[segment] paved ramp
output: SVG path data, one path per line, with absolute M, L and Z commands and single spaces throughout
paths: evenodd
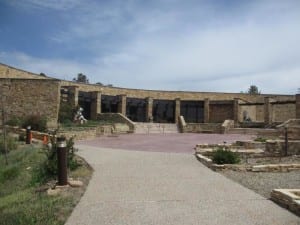
M 300 218 L 281 208 L 272 202 L 249 190 L 208 169 L 198 162 L 192 154 L 118 150 L 80 145 L 79 155 L 83 156 L 93 167 L 95 171 L 86 192 L 68 220 L 67 225 L 157 225 L 194 225 L 198 224 L 207 225 L 293 225 L 300 225 Z

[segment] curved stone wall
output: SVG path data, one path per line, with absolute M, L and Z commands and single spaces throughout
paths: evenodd
M 236 98 L 251 102 L 264 102 L 264 97 L 270 97 L 277 101 L 295 100 L 295 95 L 283 95 L 265 94 L 253 95 L 241 93 L 231 93 L 209 92 L 201 92 L 179 91 L 175 91 L 153 90 L 133 89 L 114 87 L 103 86 L 92 84 L 83 84 L 75 82 L 67 81 L 61 81 L 61 86 L 72 86 L 77 87 L 78 91 L 93 92 L 101 92 L 101 94 L 108 95 L 116 96 L 121 95 L 125 95 L 132 98 L 147 98 L 149 97 L 154 99 L 173 100 L 178 98 L 182 100 L 205 100 L 207 97 L 211 100 L 232 100 Z
M 220 123 L 227 119 L 235 120 L 236 122 L 244 120 L 244 114 L 253 121 L 264 122 L 268 124 L 275 122 L 281 122 L 291 118 L 296 118 L 296 99 L 295 95 L 280 95 L 264 94 L 254 95 L 238 93 L 199 92 L 183 91 L 174 91 L 152 90 L 134 89 L 104 86 L 93 84 L 87 84 L 69 81 L 60 80 L 20 70 L 0 63 L 0 84 L 12 80 L 14 84 L 10 90 L 11 101 L 19 104 L 11 104 L 10 111 L 11 115 L 25 115 L 25 111 L 32 107 L 39 114 L 44 114 L 51 118 L 51 122 L 57 120 L 57 113 L 59 110 L 61 100 L 65 101 L 74 106 L 80 103 L 85 109 L 90 119 L 96 119 L 98 114 L 104 112 L 101 108 L 104 104 L 108 104 L 104 97 L 115 100 L 113 110 L 126 116 L 130 116 L 142 122 L 152 121 L 157 122 L 177 122 L 178 117 L 185 114 L 190 120 L 190 122 L 211 123 Z M 144 115 L 136 115 L 141 112 Z M 24 85 L 28 87 L 24 89 Z

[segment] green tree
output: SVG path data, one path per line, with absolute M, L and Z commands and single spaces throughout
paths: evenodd
M 248 90 L 247 93 L 250 94 L 259 94 L 262 92 L 259 91 L 257 86 L 255 85 L 251 85 Z
M 81 73 L 80 72 L 77 76 L 77 78 L 73 78 L 73 81 L 81 83 L 85 83 L 88 84 L 89 82 L 89 81 L 86 75 L 85 75 Z

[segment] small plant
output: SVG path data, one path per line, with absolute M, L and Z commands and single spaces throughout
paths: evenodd
M 58 172 L 57 166 L 58 164 L 57 151 L 57 147 L 56 138 L 54 134 L 50 140 L 50 142 L 47 146 L 46 145 L 42 151 L 42 153 L 46 154 L 46 160 L 37 167 L 34 171 L 34 173 L 32 183 L 42 183 L 44 182 L 50 178 L 57 176 Z M 76 150 L 74 147 L 74 142 L 73 138 L 69 138 L 71 139 L 66 140 L 67 158 L 67 165 L 68 169 L 73 170 L 79 167 L 80 165 L 76 159 L 75 154 Z
M 18 127 L 23 126 L 21 125 L 25 122 L 19 117 L 13 116 L 11 119 L 6 122 L 6 125 L 13 126 L 20 126 Z
M 258 138 L 254 139 L 254 141 L 259 142 L 266 142 L 267 140 L 267 138 L 261 137 L 256 137 Z
M 31 126 L 31 129 L 37 131 L 43 132 L 47 130 L 47 118 L 43 116 L 37 115 L 32 115 L 27 117 L 22 125 L 22 127 L 26 129 L 29 126 Z
M 24 134 L 19 134 L 19 136 L 18 140 L 21 142 L 25 142 L 26 140 L 26 135 Z
M 235 164 L 240 162 L 240 158 L 238 154 L 227 149 L 220 148 L 216 149 L 218 150 L 213 151 L 212 156 L 212 161 L 217 164 Z

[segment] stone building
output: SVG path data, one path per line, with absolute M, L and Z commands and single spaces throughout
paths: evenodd
M 0 63 L 0 81 L 1 107 L 5 107 L 8 117 L 16 116 L 20 117 L 34 114 L 47 116 L 49 126 L 56 126 L 61 101 L 65 101 L 74 107 L 80 105 L 84 110 L 85 116 L 89 119 L 96 119 L 98 114 L 103 113 L 120 113 L 126 116 L 134 122 L 147 122 L 151 121 L 161 123 L 177 123 L 180 115 L 182 115 L 187 123 L 221 123 L 228 119 L 234 120 L 236 125 L 240 124 L 246 121 L 268 125 L 280 123 L 292 118 L 300 118 L 300 95 L 281 95 L 263 94 L 253 95 L 242 93 L 193 92 L 183 91 L 163 91 L 151 90 L 131 89 L 80 83 L 56 79 L 42 75 L 35 74 L 8 66 Z

